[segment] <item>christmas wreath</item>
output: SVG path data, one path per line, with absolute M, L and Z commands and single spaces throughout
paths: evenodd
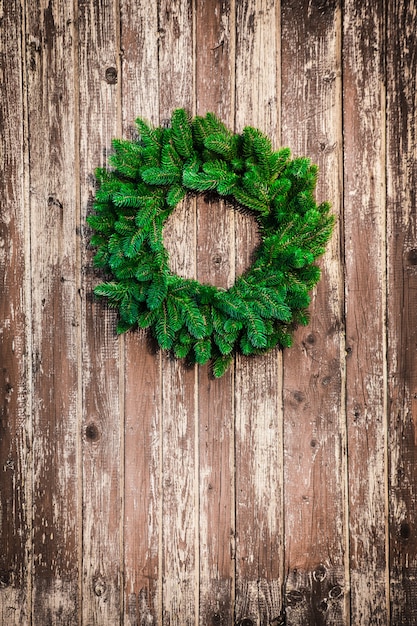
M 151 328 L 160 348 L 173 351 L 174 356 L 202 364 L 211 359 L 215 377 L 222 377 L 237 350 L 246 355 L 264 353 L 276 346 L 283 348 L 291 345 L 291 334 L 296 325 L 308 323 L 307 310 L 310 300 L 309 293 L 319 280 L 320 270 L 314 262 L 323 252 L 332 232 L 333 222 L 328 203 L 316 204 L 313 194 L 317 178 L 317 167 L 307 158 L 291 158 L 289 149 L 272 150 L 270 139 L 257 129 L 248 126 L 239 134 L 234 134 L 212 113 L 190 119 L 183 109 L 176 109 L 167 127 L 152 127 L 141 119 L 137 119 L 138 137 L 134 140 L 114 140 L 109 169 L 98 169 L 96 175 L 99 185 L 95 195 L 94 213 L 87 218 L 94 232 L 90 241 L 97 250 L 94 260 L 96 266 L 105 270 L 110 279 L 94 288 L 95 294 L 106 297 L 110 305 L 119 308 L 118 332 L 122 333 L 134 327 Z M 186 194 L 215 192 L 256 217 L 261 239 L 251 267 L 227 290 L 181 277 L 170 270 L 169 256 L 163 242 L 163 228 L 168 217 Z

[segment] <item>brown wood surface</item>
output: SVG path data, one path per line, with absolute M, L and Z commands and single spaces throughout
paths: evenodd
M 118 33 L 120 16 L 116 13 L 114 2 L 102 2 L 99 6 L 88 1 L 79 0 L 78 7 L 79 142 L 80 158 L 80 172 L 79 176 L 81 221 L 82 307 L 82 430 L 83 545 L 82 552 L 83 620 L 86 624 L 117 623 L 120 610 L 122 580 L 120 575 L 122 538 L 121 529 L 123 481 L 122 460 L 123 430 L 120 377 L 123 367 L 123 344 L 117 340 L 114 330 L 115 315 L 90 296 L 97 277 L 92 267 L 93 251 L 89 245 L 90 230 L 85 227 L 86 215 L 91 212 L 95 187 L 94 179 L 87 165 L 93 161 L 100 167 L 105 166 L 107 149 L 112 137 L 120 135 L 121 129 L 118 120 L 120 82 L 117 80 L 119 67 Z
M 387 535 L 386 482 L 387 478 L 386 349 L 385 323 L 386 307 L 386 255 L 385 170 L 385 83 L 383 58 L 384 44 L 384 2 L 376 2 L 369 6 L 348 2 L 344 9 L 344 64 L 343 68 L 345 252 L 346 368 L 346 402 L 348 433 L 349 473 L 357 479 L 349 482 L 349 522 L 351 617 L 353 623 L 387 623 L 389 612 L 389 595 L 387 587 Z M 357 145 L 362 148 L 358 155 Z
M 124 473 L 124 619 L 123 623 L 130 626 L 139 626 L 143 624 L 162 623 L 162 578 L 161 563 L 162 521 L 161 517 L 162 505 L 162 435 L 161 359 L 145 333 L 133 333 L 125 338 L 124 391 L 125 414 Z M 119 81 L 122 88 L 120 113 L 122 120 L 124 136 L 132 138 L 136 133 L 134 121 L 139 115 L 154 124 L 159 125 L 158 30 L 158 13 L 156 3 L 133 3 L 123 0 L 121 4 L 121 75 Z
M 186 626 L 196 623 L 198 612 L 199 581 L 198 526 L 199 493 L 198 480 L 197 387 L 197 368 L 185 366 L 165 353 L 162 358 L 162 513 L 163 517 L 162 542 L 162 578 L 163 620 L 173 626 Z M 195 24 L 192 1 L 162 0 L 159 9 L 159 82 L 163 87 L 160 92 L 160 123 L 169 122 L 172 110 L 178 107 L 185 107 L 193 114 L 195 109 L 194 52 L 194 28 Z M 191 196 L 183 200 L 183 211 L 173 215 L 166 236 L 167 248 L 176 252 L 171 255 L 171 267 L 178 275 L 196 277 L 196 218 L 195 201 Z M 183 246 L 177 242 L 189 242 L 189 246 Z
M 416 249 L 416 3 L 403 0 L 358 1 L 190 0 L 132 2 L 128 0 L 0 0 L 0 279 L 0 386 L 0 626 L 152 626 L 312 626 L 413 625 L 417 623 L 416 461 Z M 93 267 L 86 216 L 92 209 L 95 168 L 106 164 L 113 136 L 135 137 L 134 119 L 139 116 L 157 125 L 166 123 L 175 107 L 184 107 L 193 115 L 213 111 L 238 133 L 248 124 L 267 132 L 274 146 L 289 145 L 294 155 L 307 155 L 320 166 L 317 200 L 330 200 L 337 220 L 332 241 L 320 263 L 323 277 L 312 295 L 309 326 L 296 330 L 292 349 L 250 359 L 239 356 L 223 378 L 214 381 L 207 366 L 191 368 L 160 351 L 145 331 L 116 336 L 116 314 L 91 294 L 101 275 Z M 258 238 L 253 219 L 212 198 L 188 197 L 175 211 L 164 232 L 174 271 L 227 288 L 248 265 Z
M 2 164 L 0 168 L 1 205 L 0 214 L 0 275 L 1 279 L 0 312 L 0 387 L 2 395 L 0 409 L 0 585 L 3 596 L 0 601 L 0 622 L 12 626 L 27 622 L 30 606 L 26 551 L 29 546 L 31 528 L 30 499 L 31 495 L 26 478 L 30 473 L 30 453 L 28 442 L 31 427 L 29 382 L 30 378 L 30 365 L 26 357 L 30 334 L 26 326 L 28 322 L 26 314 L 29 297 L 28 288 L 28 270 L 26 228 L 28 213 L 25 207 L 28 197 L 28 182 L 25 170 L 27 130 L 24 123 L 26 102 L 23 80 L 23 69 L 19 62 L 22 58 L 21 41 L 23 18 L 20 2 L 8 2 L 2 10 L 0 28 L 0 52 L 2 63 L 0 77 L 0 158 Z
M 233 622 L 234 550 L 234 392 L 233 367 L 220 379 L 213 379 L 207 365 L 198 370 L 198 410 L 197 415 L 199 482 L 198 540 L 199 560 L 199 623 L 224 625 Z M 198 50 L 195 60 L 195 88 L 196 114 L 203 115 L 208 111 L 212 111 L 232 127 L 234 119 L 234 71 L 235 19 L 233 4 L 227 1 L 209 0 L 203 3 L 196 3 L 195 26 L 195 39 Z M 226 289 L 234 282 L 235 212 L 224 202 L 198 197 L 196 204 L 196 277 L 201 282 L 207 282 Z
M 81 607 L 80 583 L 81 573 L 81 530 L 80 397 L 80 281 L 79 260 L 80 248 L 77 230 L 80 226 L 78 207 L 78 188 L 79 156 L 76 143 L 77 89 L 76 62 L 74 56 L 75 18 L 72 3 L 26 2 L 26 34 L 28 109 L 28 143 L 30 199 L 30 221 L 31 311 L 32 341 L 30 358 L 32 365 L 32 439 L 33 471 L 27 478 L 32 486 L 32 604 L 37 623 L 71 625 L 78 624 Z
M 388 6 L 386 27 L 387 36 L 387 204 L 388 296 L 387 300 L 388 354 L 389 484 L 389 530 L 391 623 L 410 626 L 417 621 L 417 539 L 416 533 L 417 455 L 416 421 L 417 411 L 417 284 L 416 261 L 417 257 L 416 198 L 416 101 L 417 53 L 415 37 L 417 6 L 415 2 L 390 2 Z
M 287 624 L 343 625 L 348 621 L 348 582 L 345 578 L 346 529 L 345 524 L 345 443 L 344 386 L 343 269 L 341 262 L 341 223 L 339 219 L 325 257 L 321 260 L 322 278 L 312 298 L 310 326 L 297 330 L 293 348 L 284 353 L 284 464 L 285 544 L 285 599 Z M 307 8 L 302 0 L 282 1 L 282 143 L 291 146 L 294 155 L 308 154 L 321 170 L 316 196 L 320 202 L 331 197 L 333 213 L 337 216 L 341 214 L 340 199 L 342 189 L 341 146 L 341 15 L 339 2 L 313 3 Z
M 237 623 L 256 624 L 276 623 L 281 617 L 282 602 L 283 570 L 282 461 L 281 360 L 277 350 L 263 357 L 250 359 L 237 356 L 235 371 L 235 410 L 236 432 L 235 436 L 236 464 L 236 602 L 235 617 Z M 274 145 L 278 147 L 279 122 L 278 75 L 279 18 L 276 3 L 265 0 L 237 3 L 236 20 L 236 131 L 241 133 L 250 116 L 252 124 L 269 135 Z M 236 223 L 236 270 L 239 274 L 250 265 L 252 252 L 257 242 L 256 231 L 250 221 Z

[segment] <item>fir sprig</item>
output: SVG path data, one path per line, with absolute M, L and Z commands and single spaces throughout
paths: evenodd
M 182 108 L 173 112 L 170 128 L 153 128 L 140 118 L 136 121 L 139 135 L 135 141 L 114 140 L 109 170 L 99 169 L 96 173 L 99 184 L 94 203 L 95 213 L 87 218 L 94 233 L 90 242 L 96 247 L 95 264 L 110 275 L 110 279 L 94 288 L 96 295 L 106 297 L 110 305 L 119 309 L 118 333 L 137 327 L 151 329 L 161 348 L 172 351 L 175 356 L 201 365 L 212 359 L 214 377 L 222 376 L 229 366 L 237 350 L 247 355 L 264 353 L 276 346 L 283 348 L 291 345 L 292 331 L 297 324 L 307 324 L 311 290 L 319 280 L 320 272 L 315 260 L 322 254 L 331 235 L 334 221 L 327 202 L 317 205 L 314 196 L 318 169 L 305 157 L 292 159 L 288 147 L 273 151 L 270 139 L 257 129 L 248 126 L 239 134 L 234 134 L 212 113 L 190 119 Z M 203 193 L 208 191 L 215 192 L 254 214 L 258 224 L 262 239 L 252 266 L 227 291 L 182 278 L 171 272 L 162 234 L 166 219 L 187 193 Z

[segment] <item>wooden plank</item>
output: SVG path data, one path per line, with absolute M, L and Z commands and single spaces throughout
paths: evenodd
M 233 367 L 220 379 L 214 381 L 209 366 L 198 367 L 199 475 L 200 488 L 199 501 L 199 551 L 200 607 L 199 624 L 230 624 L 233 620 L 234 607 L 232 598 L 234 573 L 233 544 L 234 522 L 234 462 Z M 228 1 L 209 0 L 195 3 L 196 47 L 196 83 L 197 115 L 204 115 L 210 110 L 220 117 L 229 127 L 233 128 L 234 34 L 235 19 L 233 3 Z M 197 223 L 197 278 L 200 282 L 213 284 L 218 287 L 227 288 L 233 284 L 235 269 L 235 251 L 234 222 L 241 217 L 223 202 L 198 196 L 196 209 Z
M 386 410 L 385 279 L 385 106 L 383 53 L 385 41 L 383 1 L 366 6 L 350 0 L 344 4 L 343 73 L 344 176 L 345 275 L 346 287 L 346 385 L 349 463 L 349 501 L 351 616 L 351 623 L 388 623 L 389 606 L 386 563 Z
M 126 395 L 125 412 L 126 416 L 125 477 L 125 623 L 134 626 L 145 624 L 161 623 L 162 604 L 160 563 L 161 505 L 161 447 L 160 424 L 161 420 L 160 371 L 158 355 L 151 351 L 142 333 L 140 339 L 135 335 L 129 335 L 126 340 Z
M 198 523 L 198 504 L 197 411 L 196 367 L 187 368 L 185 364 L 164 354 L 162 358 L 162 399 L 163 419 L 162 423 L 163 445 L 163 540 L 162 547 L 163 565 L 163 623 L 181 626 L 195 624 L 198 611 L 198 547 L 197 543 Z M 160 47 L 159 52 L 160 122 L 169 119 L 174 108 L 182 107 L 194 114 L 194 75 L 193 56 L 194 52 L 192 0 L 161 0 L 159 10 Z M 167 247 L 171 254 L 171 266 L 173 271 L 184 276 L 196 276 L 195 235 L 195 204 L 192 199 L 185 198 L 182 211 L 175 211 L 170 220 L 170 228 L 165 229 L 165 239 Z
M 390 572 L 391 594 L 391 623 L 409 626 L 417 622 L 417 541 L 415 515 L 417 487 L 416 471 L 417 457 L 416 434 L 417 412 L 417 356 L 415 347 L 417 340 L 417 224 L 416 195 L 417 175 L 415 165 L 417 155 L 416 142 L 417 45 L 415 35 L 417 8 L 415 1 L 401 0 L 387 3 L 387 223 L 388 294 L 387 301 L 388 323 L 388 372 L 390 481 Z
M 342 277 L 338 232 L 338 227 L 322 262 L 322 279 L 314 293 L 310 308 L 311 320 L 309 326 L 298 330 L 294 338 L 294 347 L 284 353 L 284 491 L 285 513 L 285 566 L 287 577 L 285 589 L 286 623 L 290 626 L 309 624 L 347 625 L 347 584 L 344 557 L 346 546 L 344 526 L 346 479 L 343 361 L 344 355 Z M 294 156 L 307 155 L 321 167 L 317 195 L 318 201 L 331 200 L 336 217 L 340 211 L 341 179 L 341 99 L 340 60 L 341 10 L 337 1 L 307 5 L 301 0 L 282 0 L 282 144 L 290 146 Z
M 80 572 L 79 443 L 80 422 L 78 386 L 79 344 L 79 289 L 76 230 L 79 225 L 77 210 L 76 180 L 78 165 L 75 147 L 76 113 L 75 109 L 76 77 L 74 66 L 74 17 L 72 4 L 42 0 L 26 4 L 29 128 L 32 293 L 33 377 L 33 471 L 33 622 L 41 624 L 61 624 L 67 626 L 79 623 L 80 606 L 79 583 Z
M 125 485 L 124 510 L 125 619 L 125 623 L 131 626 L 141 626 L 147 624 L 162 624 L 162 574 L 160 565 L 161 557 L 161 494 L 161 369 L 160 356 L 154 348 L 147 333 L 128 333 L 125 340 Z M 136 131 L 133 127 L 135 118 L 141 117 L 159 126 L 158 42 L 158 12 L 156 3 L 134 3 L 125 0 L 121 4 L 121 39 L 123 79 L 122 83 L 123 119 L 123 134 L 131 138 Z
M 253 358 L 237 357 L 235 373 L 235 405 L 236 427 L 235 441 L 236 461 L 236 621 L 242 624 L 277 624 L 282 616 L 282 602 L 281 591 L 283 583 L 282 555 L 283 549 L 282 486 L 282 460 L 281 359 L 279 354 L 275 351 L 264 356 Z M 236 131 L 240 133 L 245 125 L 258 127 L 269 135 L 274 146 L 278 148 L 279 134 L 279 22 L 278 3 L 265 0 L 251 2 L 237 3 L 236 30 Z M 236 223 L 236 271 L 240 274 L 251 262 L 251 254 L 258 240 L 257 230 L 252 220 Z
M 282 602 L 281 591 L 283 583 L 282 561 L 283 543 L 281 480 L 282 461 L 280 457 L 281 447 L 280 399 L 281 391 L 279 373 L 279 359 L 274 358 L 237 359 L 236 370 L 236 563 L 236 617 L 242 624 L 255 625 L 280 623 L 282 616 Z
M 113 312 L 92 296 L 93 287 L 104 277 L 93 271 L 93 251 L 89 245 L 90 230 L 86 228 L 86 216 L 91 210 L 95 187 L 93 174 L 96 167 L 106 167 L 106 156 L 110 148 L 111 138 L 120 134 L 118 120 L 120 81 L 118 74 L 119 56 L 119 17 L 115 1 L 78 0 L 78 12 L 80 168 L 82 278 L 82 351 L 83 415 L 82 427 L 83 441 L 82 461 L 83 465 L 83 603 L 82 618 L 84 624 L 119 624 L 121 606 L 122 538 L 121 534 L 123 462 L 122 458 L 123 416 L 119 404 L 119 368 L 124 366 L 120 355 L 120 344 L 115 333 L 116 320 Z
M 25 117 L 25 100 L 22 74 L 24 63 L 21 44 L 24 27 L 22 11 L 20 2 L 0 3 L 0 159 L 2 163 L 0 170 L 0 195 L 2 199 L 0 226 L 0 268 L 1 286 L 0 309 L 0 387 L 1 391 L 0 424 L 0 623 L 12 626 L 29 624 L 30 566 L 26 557 L 26 545 L 30 536 L 30 486 L 26 479 L 30 464 L 27 440 L 30 435 L 29 397 L 30 375 L 27 358 L 28 340 L 26 330 L 28 305 L 27 298 L 28 269 L 26 255 L 27 242 L 25 200 L 27 199 L 26 178 L 24 172 L 24 150 L 26 143 L 24 123 Z

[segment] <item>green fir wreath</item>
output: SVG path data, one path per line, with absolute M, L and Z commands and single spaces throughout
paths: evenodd
M 315 261 L 323 252 L 332 232 L 334 220 L 327 202 L 317 205 L 314 196 L 318 168 L 307 158 L 291 158 L 289 149 L 272 150 L 270 139 L 257 129 L 247 126 L 241 134 L 234 134 L 212 113 L 190 119 L 183 109 L 176 109 L 168 127 L 151 127 L 142 119 L 137 119 L 138 137 L 134 140 L 114 140 L 109 169 L 97 169 L 98 186 L 94 205 L 95 213 L 86 218 L 94 232 L 90 243 L 98 248 L 93 261 L 108 274 L 109 279 L 95 287 L 95 294 L 106 297 L 110 305 L 119 309 L 118 333 L 122 333 L 134 327 L 151 328 L 160 348 L 172 351 L 175 356 L 201 365 L 212 359 L 214 377 L 223 376 L 237 351 L 247 355 L 264 353 L 277 346 L 281 348 L 291 346 L 294 327 L 308 324 L 307 309 L 310 302 L 309 293 L 319 280 L 320 271 Z M 186 194 L 214 192 L 254 215 L 258 224 L 261 240 L 251 267 L 226 290 L 181 277 L 170 270 L 169 256 L 163 242 L 163 228 L 168 217 Z

